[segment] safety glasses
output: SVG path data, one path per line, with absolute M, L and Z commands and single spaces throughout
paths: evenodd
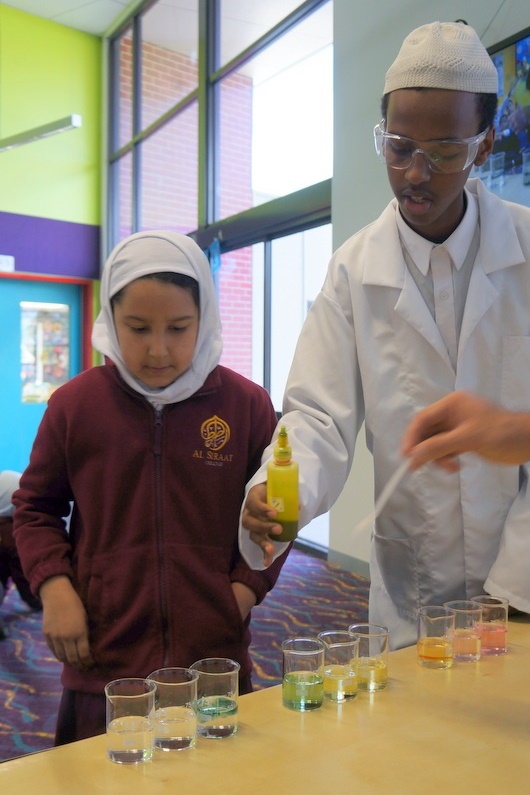
M 484 140 L 490 128 L 471 138 L 459 139 L 446 139 L 430 141 L 419 141 L 403 136 L 386 132 L 384 128 L 386 122 L 383 120 L 374 127 L 374 139 L 376 151 L 379 159 L 391 168 L 402 170 L 408 169 L 417 154 L 422 154 L 426 161 L 430 170 L 437 173 L 457 173 L 462 171 L 472 164 L 477 154 L 480 143 Z

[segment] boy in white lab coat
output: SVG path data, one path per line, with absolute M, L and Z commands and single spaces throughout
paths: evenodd
M 377 155 L 384 162 L 395 197 L 377 220 L 350 238 L 333 256 L 323 288 L 311 308 L 299 339 L 285 393 L 282 423 L 287 426 L 292 449 L 300 468 L 301 524 L 330 509 L 343 488 L 352 462 L 357 434 L 365 420 L 367 444 L 374 458 L 376 498 L 401 462 L 401 435 L 417 411 L 457 389 L 470 390 L 515 411 L 530 406 L 530 209 L 497 199 L 479 180 L 468 180 L 471 169 L 484 163 L 493 149 L 498 79 L 496 69 L 473 28 L 462 24 L 437 22 L 418 28 L 407 37 L 386 76 L 381 119 L 374 132 Z M 431 466 L 405 477 L 376 521 L 372 533 L 370 620 L 390 627 L 391 647 L 396 648 L 415 643 L 417 607 L 488 592 L 509 598 L 511 606 L 530 613 L 530 497 L 526 492 L 526 468 L 496 466 L 474 457 L 453 476 Z M 263 466 L 249 483 L 239 541 L 246 561 L 258 568 L 268 564 L 284 547 L 274 540 L 276 513 L 265 503 L 265 466 L 272 450 L 267 448 Z

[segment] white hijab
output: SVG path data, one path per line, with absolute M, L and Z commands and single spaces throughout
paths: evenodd
M 178 402 L 184 400 L 196 392 L 219 362 L 222 349 L 221 326 L 209 263 L 202 251 L 192 239 L 185 235 L 173 232 L 153 231 L 133 234 L 116 246 L 105 264 L 101 279 L 101 310 L 94 324 L 92 335 L 92 343 L 95 348 L 113 361 L 125 382 L 152 402 L 162 404 Z M 125 286 L 139 277 L 160 272 L 170 272 L 190 276 L 198 282 L 200 299 L 199 331 L 192 365 L 170 385 L 159 390 L 151 389 L 135 378 L 124 363 L 116 335 L 110 299 Z

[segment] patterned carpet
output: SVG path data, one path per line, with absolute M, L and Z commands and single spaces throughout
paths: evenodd
M 253 681 L 256 689 L 278 684 L 281 680 L 281 642 L 288 636 L 313 636 L 322 630 L 347 628 L 353 621 L 367 621 L 368 599 L 368 580 L 330 565 L 325 561 L 305 554 L 295 549 L 290 554 L 275 588 L 259 607 L 253 609 L 251 651 L 255 666 Z M 41 634 L 41 614 L 32 612 L 20 599 L 15 589 L 11 587 L 0 609 L 2 618 L 10 636 L 0 644 L 0 761 L 50 747 L 53 742 L 55 720 L 61 689 L 59 679 L 61 666 L 50 654 Z
M 9 637 L 0 643 L 0 760 L 6 759 L 50 747 L 53 741 L 55 722 L 61 687 L 59 680 L 61 666 L 49 652 L 41 632 L 41 614 L 33 612 L 20 598 L 13 585 L 9 590 L 0 609 L 3 622 L 9 633 Z
M 335 629 L 347 629 L 351 623 L 368 621 L 368 600 L 369 580 L 331 565 L 323 560 L 293 549 L 282 571 L 274 589 L 269 593 L 263 603 L 253 609 L 251 628 L 252 637 L 251 650 L 254 666 L 253 682 L 255 690 L 281 683 L 281 642 L 288 637 L 313 636 L 324 630 Z

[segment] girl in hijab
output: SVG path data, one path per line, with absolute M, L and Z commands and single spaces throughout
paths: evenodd
M 105 264 L 101 284 L 101 311 L 93 327 L 93 346 L 105 355 L 105 364 L 79 374 L 52 395 L 35 440 L 29 464 L 14 498 L 16 539 L 26 575 L 43 605 L 43 631 L 50 650 L 63 665 L 63 690 L 55 741 L 57 745 L 105 732 L 104 684 L 118 677 L 144 677 L 161 666 L 188 666 L 202 657 L 230 657 L 241 664 L 240 691 L 251 691 L 249 612 L 274 585 L 284 559 L 265 571 L 252 571 L 239 555 L 237 541 L 238 520 L 246 483 L 257 468 L 277 421 L 266 390 L 219 364 L 222 347 L 220 323 L 208 260 L 191 238 L 170 231 L 133 234 L 116 247 Z M 68 530 L 63 519 L 72 504 Z

